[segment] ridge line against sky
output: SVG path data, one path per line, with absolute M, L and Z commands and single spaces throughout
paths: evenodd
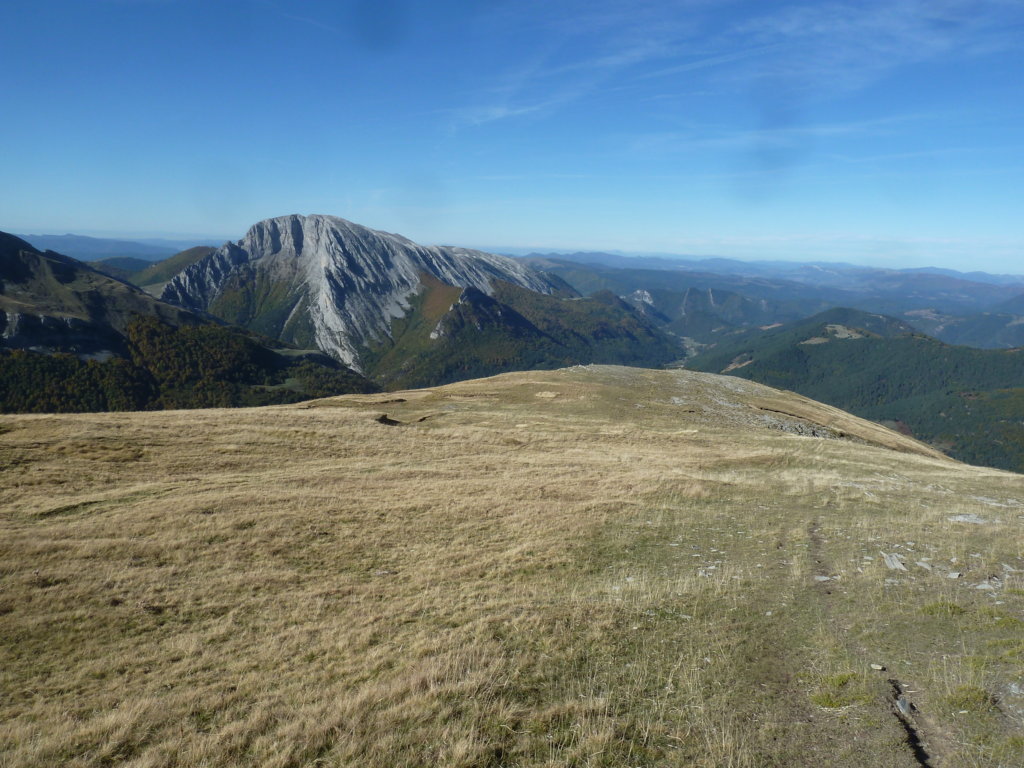
M 773 3 L 688 0 L 455 1 L 196 0 L 9 0 L 3 13 L 8 43 L 0 51 L 0 88 L 11 119 L 0 122 L 7 183 L 0 187 L 0 229 L 18 232 L 138 233 L 233 232 L 236 240 L 256 220 L 294 212 L 328 213 L 427 243 L 507 243 L 509 247 L 709 254 L 745 259 L 798 259 L 1016 272 L 1024 252 L 1024 78 L 1024 4 L 1013 0 L 887 0 Z

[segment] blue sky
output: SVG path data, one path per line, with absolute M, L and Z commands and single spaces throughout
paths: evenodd
M 14 232 L 237 237 L 259 219 L 290 213 L 329 213 L 428 243 L 719 255 L 739 258 L 844 260 L 874 264 L 1024 272 L 1024 1 L 890 0 L 879 2 L 580 1 L 246 0 L 5 0 L 0 65 L 4 183 L 0 185 L 0 229 Z

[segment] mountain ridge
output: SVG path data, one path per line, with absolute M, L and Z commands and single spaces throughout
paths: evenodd
M 258 222 L 239 241 L 227 243 L 177 274 L 166 285 L 160 298 L 187 308 L 206 311 L 245 326 L 260 325 L 260 331 L 287 341 L 311 342 L 346 365 L 361 369 L 360 349 L 390 336 L 390 324 L 410 311 L 410 299 L 421 287 L 419 272 L 425 272 L 450 285 L 474 288 L 490 295 L 495 277 L 544 294 L 555 293 L 556 287 L 538 273 L 510 258 L 457 247 L 419 245 L 400 235 L 377 231 L 334 216 L 294 214 Z
M 6 233 L 0 233 L 0 308 L 3 312 L 1 332 L 4 346 L 10 348 L 42 347 L 89 354 L 106 352 L 109 344 L 117 345 L 117 336 L 123 336 L 134 315 L 156 316 L 161 322 L 174 326 L 198 324 L 203 321 L 192 313 L 179 307 L 157 301 L 135 286 L 101 272 L 85 263 L 52 251 L 40 251 L 25 240 Z

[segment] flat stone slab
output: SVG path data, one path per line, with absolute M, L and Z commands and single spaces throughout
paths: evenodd
M 880 552 L 881 555 L 887 567 L 892 570 L 907 571 L 907 569 L 897 555 Z

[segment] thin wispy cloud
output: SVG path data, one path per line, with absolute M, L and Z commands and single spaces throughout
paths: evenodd
M 677 56 L 684 41 L 692 38 L 697 31 L 696 20 L 681 10 L 707 5 L 703 2 L 627 4 L 616 0 L 602 3 L 582 4 L 575 10 L 560 8 L 554 11 L 545 5 L 529 23 L 546 28 L 535 51 L 525 51 L 520 63 L 481 88 L 481 96 L 500 99 L 493 103 L 475 104 L 458 111 L 473 118 L 483 115 L 493 118 L 486 120 L 467 120 L 464 124 L 475 125 L 538 111 L 518 104 L 542 104 L 544 111 L 551 112 L 618 84 L 623 77 L 640 72 L 653 63 L 667 64 Z M 715 66 L 709 60 L 702 66 Z
M 462 126 L 478 126 L 493 122 L 535 113 L 552 106 L 553 102 L 521 106 L 499 105 L 482 106 L 461 108 L 450 112 L 455 127 Z
M 271 0 L 255 0 L 255 5 L 280 18 L 336 34 L 341 31 L 338 27 L 326 22 L 308 15 L 299 15 L 291 12 L 291 7 L 287 10 Z
M 1019 16 L 1020 6 L 993 0 L 886 0 L 882 2 L 833 2 L 805 4 L 770 10 L 735 27 L 728 37 L 738 43 L 780 46 L 780 53 L 763 66 L 743 73 L 745 77 L 785 82 L 794 88 L 809 90 L 848 90 L 862 88 L 898 67 L 954 55 L 976 55 L 981 51 L 994 52 L 1012 42 L 1003 32 L 1015 14 Z
M 1019 43 L 1019 37 L 1006 32 L 1020 15 L 1020 6 L 998 0 L 889 0 L 869 2 L 817 2 L 783 6 L 755 5 L 756 12 L 724 25 L 719 19 L 722 3 L 695 2 L 634 4 L 610 0 L 591 7 L 572 7 L 559 13 L 538 9 L 534 23 L 562 32 L 561 45 L 525 56 L 527 62 L 484 88 L 500 100 L 469 108 L 467 112 L 491 113 L 499 119 L 528 113 L 515 105 L 545 103 L 548 112 L 607 90 L 621 90 L 655 80 L 681 80 L 690 86 L 704 84 L 709 90 L 762 91 L 761 100 L 775 104 L 787 98 L 791 105 L 863 88 L 901 67 L 953 55 L 973 56 L 997 51 Z M 478 126 L 491 120 L 467 123 Z
M 758 57 L 777 50 L 781 47 L 780 43 L 759 46 L 743 50 L 700 58 L 638 75 L 638 79 L 647 79 L 671 76 L 710 68 L 742 61 Z
M 686 131 L 656 133 L 638 136 L 631 141 L 631 148 L 635 151 L 678 152 L 717 149 L 735 150 L 748 148 L 754 145 L 786 146 L 805 143 L 809 140 L 842 137 L 892 134 L 908 124 L 931 118 L 927 115 L 909 114 L 853 121 L 796 125 L 752 130 L 728 130 L 715 126 L 696 126 Z

